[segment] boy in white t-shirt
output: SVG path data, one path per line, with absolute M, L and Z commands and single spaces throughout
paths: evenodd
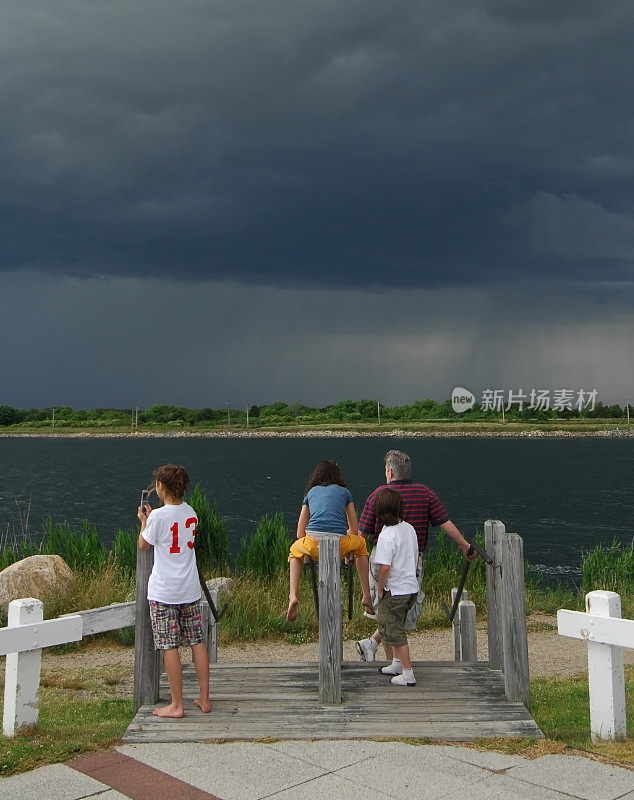
M 387 666 L 379 669 L 380 673 L 391 676 L 391 684 L 413 687 L 416 683 L 411 663 L 405 628 L 405 620 L 408 612 L 416 600 L 419 588 L 416 573 L 418 557 L 418 546 L 416 532 L 412 525 L 403 521 L 403 500 L 399 493 L 391 489 L 381 489 L 375 497 L 375 510 L 377 521 L 383 525 L 375 548 L 375 563 L 379 565 L 378 582 L 378 628 L 385 648 L 386 658 L 392 662 Z
M 172 697 L 171 705 L 153 710 L 154 715 L 161 717 L 179 718 L 184 716 L 182 685 L 182 669 L 179 650 L 180 645 L 190 645 L 195 669 L 199 684 L 199 696 L 193 701 L 205 714 L 211 710 L 209 698 L 209 658 L 203 635 L 200 599 L 201 592 L 194 549 L 194 540 L 198 520 L 194 509 L 182 500 L 190 480 L 185 467 L 168 464 L 154 470 L 156 494 L 164 503 L 163 507 L 152 510 L 149 505 L 139 507 L 138 516 L 141 523 L 138 545 L 142 551 L 154 545 L 154 563 L 148 584 L 148 596 L 155 649 L 164 650 L 164 661 Z

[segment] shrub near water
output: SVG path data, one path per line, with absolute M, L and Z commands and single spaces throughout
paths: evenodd
M 289 549 L 291 540 L 289 531 L 285 524 L 283 512 L 276 512 L 271 518 L 267 513 L 262 517 L 254 534 L 250 537 L 242 538 L 239 551 L 236 558 L 236 565 L 239 572 L 261 576 L 273 575 L 287 568 Z
M 216 501 L 211 505 L 206 495 L 202 493 L 200 486 L 196 484 L 188 501 L 196 513 L 198 520 L 195 542 L 195 549 L 198 561 L 202 568 L 216 569 L 223 569 L 228 566 L 230 551 L 229 539 L 225 520 L 218 515 Z
M 629 547 L 623 546 L 621 542 L 615 539 L 609 546 L 598 545 L 591 551 L 583 552 L 582 571 L 582 588 L 586 591 L 601 589 L 618 592 L 619 588 L 627 586 L 634 588 L 634 538 Z
M 84 569 L 98 570 L 103 567 L 108 556 L 108 550 L 102 545 L 97 528 L 86 520 L 82 521 L 82 528 L 78 531 L 74 530 L 66 523 L 56 523 L 49 517 L 45 523 L 45 530 L 40 552 L 51 555 L 59 554 L 73 571 Z

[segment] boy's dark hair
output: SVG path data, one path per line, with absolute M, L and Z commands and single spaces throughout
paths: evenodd
M 391 526 L 395 525 L 402 521 L 403 517 L 403 500 L 400 493 L 388 488 L 380 489 L 375 498 L 374 506 L 377 520 L 381 525 Z
M 168 464 L 157 468 L 153 471 L 153 475 L 156 481 L 160 481 L 171 495 L 178 499 L 182 499 L 188 487 L 190 480 L 187 470 L 184 466 L 177 466 L 172 464 Z
M 336 461 L 322 461 L 315 468 L 310 478 L 306 487 L 306 493 L 316 485 L 325 486 L 336 484 L 347 488 L 338 465 Z

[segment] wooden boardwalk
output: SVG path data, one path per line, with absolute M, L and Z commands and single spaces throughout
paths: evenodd
M 145 706 L 140 709 L 123 737 L 125 743 L 154 742 L 201 742 L 215 740 L 300 739 L 358 739 L 382 737 L 416 737 L 447 741 L 464 741 L 487 737 L 543 737 L 542 733 L 522 703 L 505 700 L 503 673 L 490 670 L 487 663 L 415 662 L 414 667 L 418 684 L 414 687 L 392 687 L 387 677 L 378 674 L 378 664 L 362 662 L 344 662 L 342 666 L 342 704 L 337 706 L 320 706 L 318 701 L 319 667 L 317 663 L 216 664 L 211 667 L 212 713 L 205 715 L 193 706 L 192 699 L 197 696 L 197 685 L 192 665 L 184 665 L 184 693 L 186 698 L 186 717 L 178 720 L 160 719 L 152 715 L 153 706 Z M 161 680 L 161 705 L 169 698 L 169 690 L 164 675 Z

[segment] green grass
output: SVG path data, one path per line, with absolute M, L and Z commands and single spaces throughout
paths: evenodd
M 39 724 L 33 732 L 15 737 L 0 737 L 0 776 L 23 772 L 43 765 L 67 760 L 80 753 L 107 747 L 119 741 L 133 717 L 133 698 L 122 698 L 102 697 L 91 700 L 78 699 L 75 695 L 75 687 L 42 686 L 40 690 L 40 703 Z
M 272 517 L 267 514 L 262 517 L 255 532 L 249 537 L 242 537 L 236 560 L 236 568 L 241 573 L 267 577 L 287 570 L 289 549 L 292 540 L 290 532 L 285 524 L 283 512 L 277 512 Z
M 570 678 L 564 677 L 539 678 L 531 680 L 531 712 L 538 725 L 548 739 L 563 743 L 568 747 L 607 757 L 634 767 L 634 739 L 631 735 L 625 740 L 592 742 L 590 735 L 590 719 L 588 681 L 587 673 Z M 630 733 L 634 732 L 634 666 L 626 666 L 626 694 L 627 726 Z

